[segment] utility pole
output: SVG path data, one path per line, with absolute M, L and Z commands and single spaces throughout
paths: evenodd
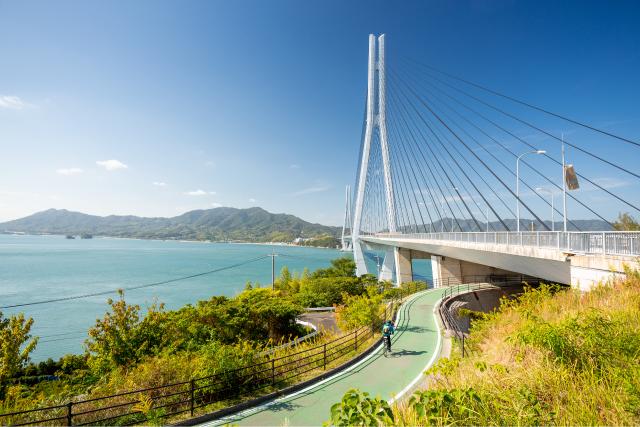
M 565 152 L 564 135 L 562 132 L 561 137 L 561 145 L 562 167 L 562 179 L 563 201 L 563 231 L 566 232 L 567 230 L 567 216 L 566 193 L 566 173 Z
M 271 252 L 273 253 L 269 255 L 271 258 L 271 266 L 272 286 L 272 290 L 275 290 L 275 257 L 278 255 L 274 252 Z

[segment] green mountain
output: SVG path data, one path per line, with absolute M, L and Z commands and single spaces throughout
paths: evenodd
M 64 210 L 51 209 L 33 214 L 27 217 L 0 224 L 0 232 L 21 232 L 33 234 L 61 234 L 72 235 L 89 234 L 97 236 L 125 237 L 159 239 L 263 242 L 289 242 L 299 237 L 307 238 L 332 237 L 338 236 L 339 228 L 310 223 L 292 215 L 271 213 L 259 207 L 244 209 L 222 207 L 214 209 L 191 211 L 179 216 L 170 218 L 149 218 L 133 216 L 110 216 L 102 217 Z

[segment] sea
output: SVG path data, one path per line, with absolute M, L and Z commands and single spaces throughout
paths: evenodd
M 276 245 L 145 240 L 115 238 L 67 239 L 63 236 L 0 235 L 0 307 L 19 305 L 11 308 L 0 308 L 4 316 L 22 312 L 27 317 L 34 318 L 31 335 L 40 337 L 38 344 L 31 356 L 32 361 L 37 362 L 51 358 L 56 359 L 68 353 L 83 353 L 87 331 L 108 309 L 107 298 L 118 298 L 117 289 L 147 286 L 125 291 L 125 300 L 131 304 L 139 304 L 143 310 L 155 302 L 164 303 L 167 309 L 176 309 L 217 295 L 234 296 L 243 290 L 247 281 L 267 286 L 271 283 L 272 257 L 257 259 L 274 253 L 276 275 L 286 265 L 292 273 L 302 273 L 305 267 L 311 271 L 329 266 L 332 259 L 352 254 L 331 249 Z M 428 280 L 431 275 L 429 263 L 414 266 L 416 279 Z M 367 258 L 372 272 L 376 271 L 376 254 L 370 253 Z M 106 292 L 107 294 L 70 299 L 66 298 Z

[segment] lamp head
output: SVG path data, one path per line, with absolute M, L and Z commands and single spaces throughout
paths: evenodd
M 538 150 L 537 149 L 536 154 L 546 154 L 546 150 Z

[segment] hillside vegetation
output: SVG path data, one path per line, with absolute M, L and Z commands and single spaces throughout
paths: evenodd
M 259 207 L 244 209 L 222 207 L 213 209 L 191 211 L 182 215 L 170 218 L 146 218 L 134 216 L 110 216 L 102 217 L 64 210 L 51 209 L 20 219 L 0 224 L 0 232 L 20 232 L 36 234 L 46 233 L 53 234 L 70 234 L 75 235 L 88 234 L 102 236 L 159 239 L 227 241 L 264 242 L 290 242 L 299 237 L 308 238 L 326 238 L 333 248 L 337 242 L 338 228 L 310 223 L 292 215 L 271 213 Z
M 331 411 L 334 424 L 349 419 L 348 424 L 443 425 L 640 425 L 640 273 L 628 271 L 628 279 L 598 287 L 587 293 L 548 286 L 527 290 L 521 298 L 511 301 L 505 300 L 497 312 L 484 316 L 474 322 L 469 339 L 465 343 L 470 355 L 464 358 L 441 359 L 429 372 L 430 382 L 428 390 L 416 392 L 406 404 L 393 408 L 357 390 L 353 390 Z
M 235 297 L 214 296 L 209 299 L 171 311 L 165 309 L 161 303 L 155 303 L 143 310 L 140 306 L 128 304 L 123 293 L 116 299 L 108 301 L 105 314 L 88 331 L 84 355 L 67 355 L 56 361 L 50 360 L 36 364 L 29 364 L 29 354 L 37 344 L 37 337 L 31 337 L 30 330 L 34 321 L 20 314 L 4 318 L 0 311 L 0 415 L 25 410 L 159 386 L 218 376 L 221 387 L 232 388 L 237 394 L 218 399 L 217 405 L 222 406 L 257 393 L 250 385 L 238 386 L 239 376 L 254 372 L 243 367 L 270 360 L 264 351 L 307 332 L 295 323 L 295 318 L 308 306 L 337 306 L 343 331 L 370 325 L 376 332 L 384 297 L 393 296 L 388 283 L 379 283 L 374 276 L 355 277 L 355 262 L 347 258 L 332 260 L 331 267 L 292 276 L 285 267 L 276 283 L 275 290 L 248 283 L 245 290 Z M 277 351 L 278 357 L 296 354 L 336 338 L 328 334 L 319 334 L 313 340 Z M 0 424 L 23 422 L 43 414 L 27 414 L 9 418 L 0 418 Z M 255 367 L 256 381 L 272 374 L 261 365 Z M 353 354 L 346 352 L 330 363 L 336 364 Z M 140 403 L 149 396 L 158 398 L 158 391 L 140 397 Z M 425 288 L 424 284 L 412 285 L 413 292 Z M 133 422 L 128 418 L 117 418 L 117 423 Z M 364 317 L 356 307 L 367 307 Z M 281 385 L 286 385 L 304 377 L 284 381 Z M 314 375 L 307 367 L 303 374 Z M 260 392 L 269 392 L 271 388 L 263 388 Z M 78 410 L 95 409 L 82 406 Z

